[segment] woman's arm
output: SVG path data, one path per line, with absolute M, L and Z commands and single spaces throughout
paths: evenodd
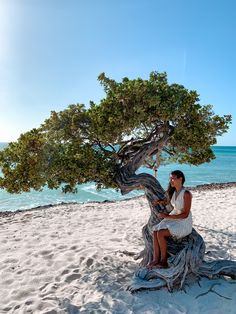
M 153 206 L 160 205 L 167 205 L 169 203 L 167 199 L 165 197 L 164 199 L 154 200 L 152 203 Z
M 171 215 L 164 213 L 162 213 L 158 214 L 159 218 L 177 219 L 184 219 L 188 217 L 191 207 L 192 198 L 192 194 L 188 191 L 185 191 L 184 196 L 184 208 L 182 213 L 177 215 Z

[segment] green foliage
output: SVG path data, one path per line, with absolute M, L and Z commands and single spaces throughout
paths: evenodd
M 210 105 L 200 106 L 197 91 L 190 91 L 178 84 L 168 84 L 166 73 L 152 72 L 148 80 L 144 80 L 140 78 L 132 80 L 125 78 L 119 83 L 106 77 L 104 73 L 100 74 L 98 78 L 106 93 L 106 97 L 97 104 L 92 102 L 87 110 L 83 104 L 71 105 L 66 109 L 58 113 L 53 111 L 50 116 L 38 129 L 34 129 L 20 136 L 17 142 L 11 143 L 4 151 L 0 152 L 0 164 L 3 175 L 0 179 L 0 187 L 14 194 L 32 189 L 39 190 L 46 184 L 50 188 L 58 188 L 62 185 L 65 192 L 76 192 L 76 184 L 95 181 L 98 188 L 109 187 L 118 188 L 115 177 L 124 161 L 122 155 L 127 147 L 137 151 L 146 141 L 153 141 L 152 134 L 157 135 L 154 131 L 158 126 L 167 125 L 171 126 L 174 130 L 163 148 L 169 157 L 160 156 L 161 162 L 165 162 L 169 158 L 181 163 L 189 163 L 195 165 L 210 161 L 214 156 L 210 146 L 216 143 L 216 137 L 226 132 L 231 121 L 231 116 L 227 115 L 222 117 L 215 115 Z M 132 162 L 132 155 L 128 155 L 128 162 Z M 135 144 L 128 141 L 131 137 Z M 153 156 L 147 156 L 148 160 Z

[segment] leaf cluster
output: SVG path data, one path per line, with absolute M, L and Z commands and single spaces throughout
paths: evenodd
M 184 86 L 177 84 L 168 84 L 166 73 L 152 72 L 148 80 L 123 78 L 122 82 L 117 82 L 106 77 L 104 73 L 100 74 L 98 79 L 105 91 L 106 95 L 98 104 L 91 102 L 87 110 L 83 104 L 72 105 L 60 112 L 51 111 L 51 116 L 38 128 L 21 135 L 18 141 L 9 144 L 7 148 L 0 153 L 0 165 L 3 175 L 0 179 L 0 187 L 14 194 L 32 189 L 39 190 L 46 185 L 51 189 L 63 186 L 64 192 L 75 192 L 77 184 L 95 181 L 98 188 L 109 187 L 118 188 L 115 178 L 117 173 L 124 163 L 131 162 L 136 154 L 148 143 L 156 143 L 157 147 L 152 153 L 153 155 L 157 152 L 162 163 L 170 158 L 175 161 L 197 165 L 215 158 L 210 146 L 216 143 L 216 137 L 226 132 L 231 121 L 231 115 L 221 116 L 215 115 L 210 105 L 204 106 L 199 105 L 199 97 L 196 91 L 189 91 Z M 161 132 L 167 132 L 168 138 L 164 146 L 158 146 L 157 138 Z M 145 156 L 150 160 L 153 156 Z M 163 150 L 165 155 L 159 153 Z

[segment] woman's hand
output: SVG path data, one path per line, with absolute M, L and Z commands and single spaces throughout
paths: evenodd
M 159 213 L 156 215 L 160 218 L 166 218 L 170 215 L 169 214 L 163 213 Z
M 160 205 L 166 205 L 166 199 L 160 200 L 161 199 L 157 200 L 154 200 L 152 203 L 153 206 Z

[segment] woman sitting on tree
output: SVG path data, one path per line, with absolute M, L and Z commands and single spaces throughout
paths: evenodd
M 154 201 L 153 205 L 160 204 L 165 204 L 169 203 L 174 207 L 169 214 L 163 213 L 158 214 L 159 218 L 164 218 L 161 222 L 153 227 L 153 261 L 147 265 L 148 268 L 157 267 L 166 268 L 168 267 L 167 258 L 167 237 L 173 237 L 179 239 L 191 234 L 192 230 L 192 215 L 190 210 L 191 206 L 192 195 L 189 191 L 185 189 L 183 185 L 185 181 L 185 175 L 179 170 L 171 172 L 169 186 L 167 192 L 168 197 L 164 200 L 160 200 Z

